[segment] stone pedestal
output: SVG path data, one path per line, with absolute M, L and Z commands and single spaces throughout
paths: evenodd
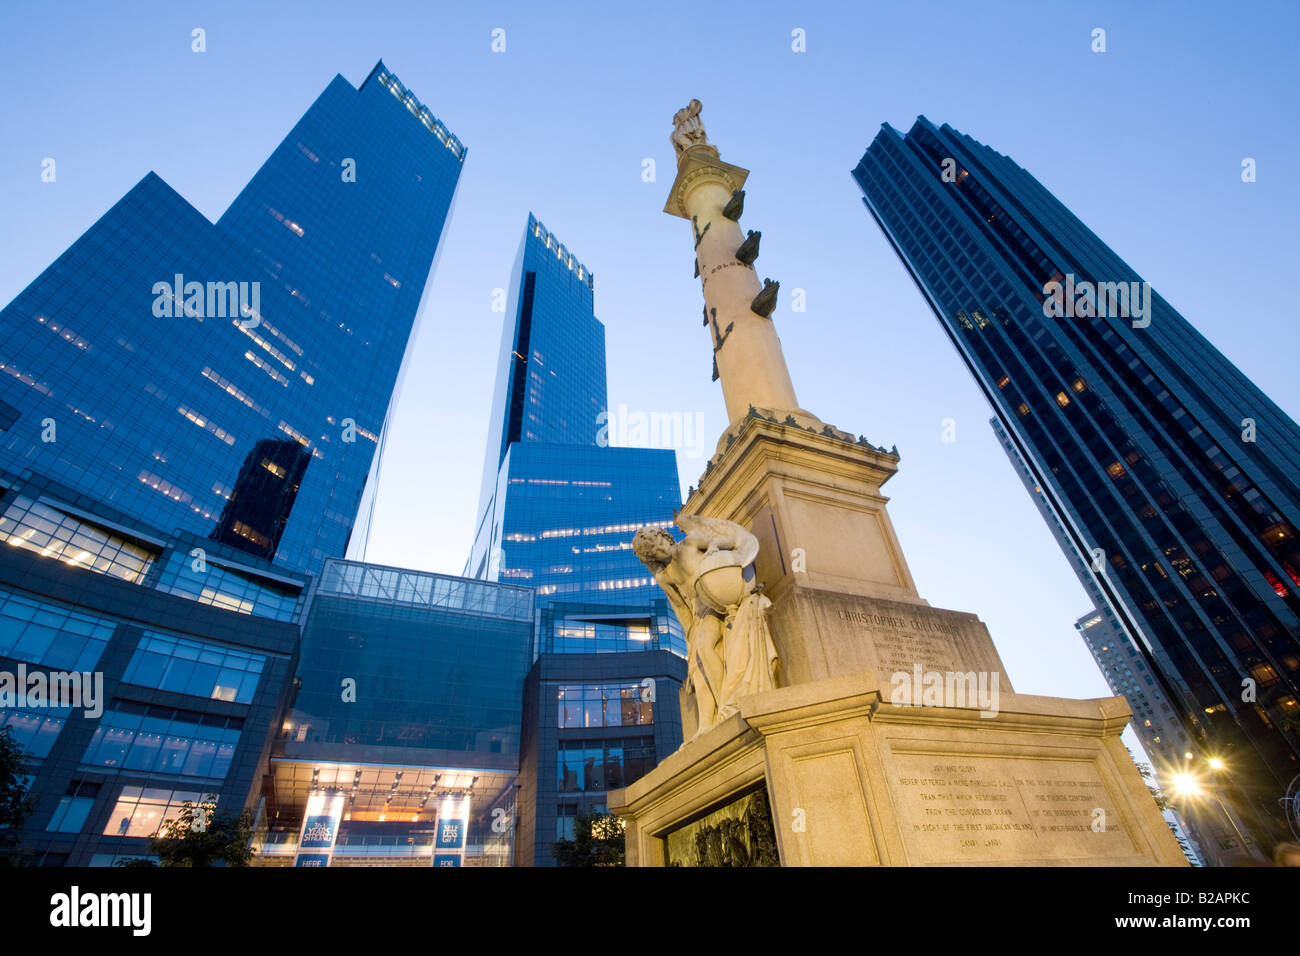
M 896 671 L 911 672 L 918 662 L 923 670 L 998 673 L 1002 691 L 1013 690 L 986 627 L 972 614 L 934 608 L 919 596 L 887 512 L 881 486 L 896 473 L 899 457 L 824 424 L 802 423 L 793 414 L 781 422 L 755 408 L 725 434 L 699 485 L 684 504 L 684 512 L 724 518 L 745 526 L 761 543 L 754 570 L 773 603 L 769 621 L 782 663 L 783 684 L 793 684 L 869 669 L 888 678 Z
M 609 795 L 609 808 L 626 821 L 628 866 L 692 865 L 701 824 L 728 815 L 717 812 L 758 789 L 767 795 L 780 864 L 790 866 L 1053 865 L 1186 865 L 1183 855 L 1119 738 L 1131 714 L 1124 699 L 1068 700 L 1004 693 L 995 719 L 973 709 L 891 705 L 889 690 L 869 671 L 798 684 L 743 699 L 739 713 L 683 746 L 638 782 Z M 734 838 L 741 860 L 754 850 L 743 826 Z
M 755 570 L 773 604 L 768 617 L 781 662 L 781 687 L 741 700 L 740 712 L 697 737 L 684 718 L 687 743 L 635 784 L 609 795 L 608 807 L 626 821 L 628 865 L 689 865 L 693 847 L 712 843 L 709 860 L 728 859 L 728 840 L 738 860 L 762 858 L 758 845 L 774 842 L 781 865 L 1186 865 L 1186 860 L 1119 737 L 1131 716 L 1123 697 L 1079 701 L 1015 694 L 986 627 L 972 614 L 931 607 L 917 592 L 890 521 L 881 487 L 896 471 L 898 456 L 817 421 L 753 408 L 725 433 L 684 511 L 738 522 L 761 541 Z M 754 793 L 765 794 L 772 820 L 771 841 L 757 827 Z

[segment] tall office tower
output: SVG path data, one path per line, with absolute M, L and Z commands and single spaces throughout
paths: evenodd
M 594 315 L 593 275 L 531 213 L 513 268 L 485 461 L 476 538 L 465 572 L 467 576 L 534 587 L 536 596 L 535 662 L 525 681 L 515 859 L 521 865 L 553 866 L 552 845 L 571 836 L 578 812 L 605 809 L 604 793 L 632 781 L 681 744 L 677 691 L 685 675 L 685 644 L 680 625 L 659 588 L 629 546 L 635 529 L 647 525 L 669 527 L 681 500 L 674 453 L 668 450 L 608 446 L 604 327 Z
M 1133 711 L 1135 733 L 1167 783 L 1169 774 L 1180 771 L 1191 742 L 1176 711 L 1137 648 L 1137 643 L 1123 629 L 1089 571 L 1089 563 L 1077 550 L 1065 527 L 1034 478 L 1033 472 L 998 419 L 992 418 L 990 423 L 996 436 L 1094 606 L 1095 610 L 1078 618 L 1075 624 L 1113 693 L 1126 697 Z
M 1190 743 L 1172 706 L 1164 695 L 1144 658 L 1114 619 L 1108 607 L 1081 615 L 1073 624 L 1097 664 L 1113 694 L 1126 697 L 1133 714 L 1133 727 L 1143 747 L 1162 771 L 1177 772 Z M 1168 775 L 1162 777 L 1162 784 L 1169 785 Z
M 345 553 L 465 157 L 465 147 L 379 62 L 358 89 L 337 75 L 214 225 L 154 173 L 148 174 L 0 313 L 0 466 L 16 474 L 31 470 L 155 527 L 208 535 L 294 571 L 315 571 L 326 557 Z M 297 442 L 304 457 L 283 450 L 282 442 Z
M 22 844 L 39 864 L 104 864 L 149 854 L 149 838 L 188 801 L 230 812 L 256 807 L 277 719 L 288 704 L 306 592 L 324 557 L 345 548 L 463 161 L 463 148 L 380 63 L 358 90 L 337 76 L 214 226 L 151 172 L 0 314 L 0 543 L 0 673 L 89 682 L 100 691 L 92 705 L 0 694 L 0 722 L 21 744 L 37 807 L 21 832 Z
M 1210 865 L 1232 865 L 1234 854 L 1258 850 L 1253 842 L 1244 846 L 1238 838 L 1242 834 L 1237 821 L 1227 815 L 1227 808 L 1214 801 L 1187 800 L 1177 789 L 1180 774 L 1184 772 L 1190 740 L 1183 729 L 1177 713 L 1164 694 L 1144 657 L 1116 620 L 1108 606 L 1083 615 L 1076 620 L 1075 627 L 1113 693 L 1125 698 L 1133 713 L 1132 726 L 1144 749 L 1154 762 L 1155 782 L 1170 801 L 1165 818 L 1173 817 L 1175 832 L 1191 846 L 1197 862 Z
M 584 634 L 555 632 L 565 646 L 538 648 L 547 651 L 641 650 L 661 646 L 686 653 L 679 624 L 668 610 L 659 587 L 630 549 L 631 534 L 642 525 L 670 526 L 681 495 L 673 451 L 608 446 L 604 326 L 594 315 L 593 274 L 531 214 L 513 268 L 486 452 L 475 542 L 464 572 L 468 576 L 528 585 L 536 590 L 539 609 L 557 605 L 609 604 L 658 608 L 654 622 L 575 625 Z
M 1099 571 L 1089 571 L 1124 630 L 1133 636 L 1196 744 L 1195 765 L 1208 798 L 1234 804 L 1265 848 L 1288 836 L 1278 802 L 1300 770 L 1300 538 L 1300 428 L 1058 200 L 1016 163 L 948 126 L 937 127 L 921 116 L 905 136 L 885 124 L 853 172 L 867 206 L 967 364 L 1078 553 L 1095 557 Z

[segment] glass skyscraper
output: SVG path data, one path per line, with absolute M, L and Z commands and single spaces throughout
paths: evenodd
M 0 567 L 0 675 L 41 674 L 49 681 L 102 687 L 91 707 L 0 692 L 0 725 L 21 745 L 35 808 L 18 834 L 38 865 L 104 865 L 149 854 L 149 839 L 188 802 L 231 813 L 257 808 L 274 733 L 291 700 L 305 601 L 325 557 L 345 552 L 464 159 L 464 147 L 380 63 L 358 89 L 337 76 L 215 225 L 151 172 L 0 313 Z M 532 614 L 515 626 L 514 687 L 493 727 L 516 721 L 522 676 L 529 662 Z
M 465 158 L 463 145 L 380 62 L 357 89 L 337 75 L 214 225 L 154 173 L 148 174 L 0 313 L 0 467 L 15 473 L 31 470 L 152 525 L 209 536 L 295 571 L 313 571 L 347 546 Z
M 635 530 L 645 525 L 670 526 L 681 497 L 673 451 L 608 446 L 604 327 L 594 315 L 593 274 L 531 214 L 514 265 L 486 452 L 476 540 L 464 573 L 470 576 L 528 585 L 536 590 L 539 609 L 559 602 L 572 607 L 587 604 L 637 606 L 655 612 L 649 622 L 609 618 L 610 623 L 575 622 L 570 629 L 546 632 L 547 652 L 671 649 L 684 656 L 684 637 L 659 588 L 629 546 Z
M 1300 452 L 1300 428 L 1041 184 L 1011 160 L 946 125 L 937 127 L 921 116 L 905 136 L 885 124 L 853 172 L 871 212 L 978 383 L 1078 553 L 1090 557 L 1089 571 L 1117 620 L 1140 648 L 1196 744 L 1195 768 L 1215 795 L 1233 803 L 1266 848 L 1287 836 L 1278 802 L 1300 770 Z M 1225 769 L 1208 770 L 1215 757 Z

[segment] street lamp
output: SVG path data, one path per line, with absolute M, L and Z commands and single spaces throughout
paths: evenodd
M 1236 819 L 1221 798 L 1215 787 L 1204 784 L 1189 768 L 1174 775 L 1171 779 L 1171 788 L 1177 796 L 1185 800 L 1192 800 L 1208 795 L 1216 803 L 1237 837 L 1240 849 L 1249 855 L 1258 856 L 1258 850 L 1252 851 L 1251 846 L 1237 824 Z M 1206 761 L 1212 771 L 1223 771 L 1226 766 L 1220 758 L 1212 757 Z M 1192 760 L 1192 755 L 1188 752 L 1187 759 Z
M 1176 795 L 1185 799 L 1195 798 L 1205 792 L 1197 778 L 1189 772 L 1182 772 L 1174 776 L 1171 781 L 1171 786 Z

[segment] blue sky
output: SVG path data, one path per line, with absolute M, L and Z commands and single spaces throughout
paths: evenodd
M 502 315 L 491 311 L 492 289 L 503 287 L 530 209 L 594 272 L 597 315 L 606 323 L 611 407 L 702 414 L 709 446 L 726 425 L 694 278 L 689 225 L 661 213 L 673 171 L 671 114 L 694 96 L 723 159 L 751 169 L 743 226 L 764 232 L 760 272 L 806 292 L 807 312 L 791 313 L 787 294 L 774 315 L 801 404 L 825 420 L 902 452 L 900 471 L 887 487 L 892 518 L 921 594 L 936 605 L 976 612 L 988 625 L 1018 691 L 1083 698 L 1109 693 L 1072 625 L 1088 601 L 991 433 L 988 408 L 864 206 L 849 173 L 883 121 L 905 130 L 918 113 L 952 125 L 1012 157 L 1043 182 L 1293 417 L 1300 413 L 1295 317 L 1276 291 L 1294 272 L 1298 244 L 1296 6 L 1282 3 L 858 3 L 847 9 L 813 3 L 512 4 L 316 3 L 6 4 L 0 23 L 7 94 L 0 102 L 0 302 L 7 302 L 151 169 L 215 220 L 336 72 L 358 85 L 379 57 L 468 145 L 469 155 L 389 443 L 369 559 L 384 563 L 459 574 L 470 543 Z M 704 459 L 679 457 L 683 486 L 696 483 Z M 1242 158 L 1257 159 L 1258 181 L 1241 182 Z M 42 158 L 56 158 L 57 182 L 41 183 Z M 192 28 L 206 29 L 207 52 L 191 52 Z M 1091 30 L 1107 30 L 1107 52 L 1091 52 Z M 943 419 L 957 420 L 957 442 L 941 442 Z M 806 30 L 807 52 L 791 52 L 793 29 Z M 657 182 L 642 181 L 643 158 L 657 161 Z M 505 29 L 506 52 L 491 52 L 493 28 Z

